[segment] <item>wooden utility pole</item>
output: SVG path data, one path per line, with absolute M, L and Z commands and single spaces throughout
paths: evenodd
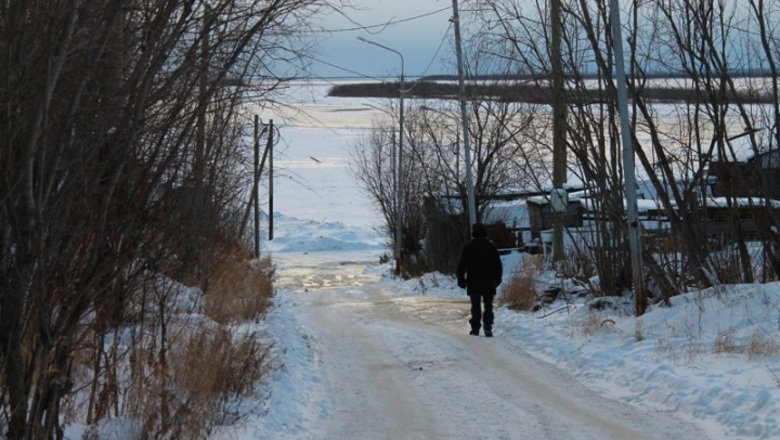
M 254 212 L 254 249 L 255 257 L 259 259 L 260 253 L 260 238 L 259 225 L 260 221 L 259 200 L 259 189 L 260 163 L 259 140 L 260 135 L 259 122 L 259 116 L 255 114 L 254 121 L 254 161 L 253 184 L 253 190 L 251 200 L 253 202 Z
M 242 237 L 249 221 L 249 217 L 254 207 L 255 215 L 255 250 L 259 257 L 259 181 L 262 174 L 269 151 L 269 145 L 268 143 L 258 164 L 257 159 L 259 155 L 259 142 L 260 138 L 269 127 L 264 127 L 261 131 L 259 118 L 256 114 L 254 121 L 254 133 L 255 161 L 253 173 L 253 181 L 252 190 L 240 226 L 239 233 Z
M 562 32 L 561 5 L 559 0 L 551 0 L 550 14 L 551 30 L 551 52 L 552 74 L 553 102 L 553 182 L 554 191 L 550 198 L 558 197 L 557 204 L 551 199 L 551 206 L 554 212 L 553 221 L 553 261 L 560 261 L 564 259 L 564 215 L 568 207 L 564 186 L 567 180 L 566 138 L 567 124 L 567 111 L 565 97 L 565 88 L 561 48 Z
M 629 121 L 624 60 L 620 14 L 618 0 L 611 0 L 610 5 L 611 9 L 610 16 L 615 57 L 616 83 L 618 107 L 620 116 L 625 180 L 626 205 L 628 226 L 628 235 L 631 255 L 632 277 L 637 317 L 643 315 L 647 306 L 642 273 L 641 238 L 641 225 L 638 218 L 637 191 L 634 154 L 633 138 Z
M 267 151 L 269 162 L 269 209 L 268 213 L 269 219 L 269 231 L 268 240 L 272 241 L 274 236 L 273 198 L 274 193 L 273 182 L 273 176 L 274 172 L 273 163 L 273 155 L 274 133 L 273 119 L 269 120 L 268 133 Z
M 457 0 L 453 0 L 453 16 L 452 20 L 454 24 L 459 86 L 459 98 L 462 121 L 463 143 L 466 178 L 467 198 L 469 221 L 470 226 L 477 222 L 475 197 L 474 192 L 472 172 L 472 166 L 469 129 L 469 117 L 467 109 L 465 85 L 465 76 L 463 59 L 459 16 Z

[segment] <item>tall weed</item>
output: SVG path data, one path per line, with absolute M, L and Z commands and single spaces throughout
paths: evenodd
M 536 289 L 536 280 L 543 269 L 543 263 L 541 258 L 537 256 L 525 258 L 520 269 L 512 274 L 508 282 L 502 291 L 499 301 L 501 305 L 505 305 L 512 310 L 527 311 L 531 310 L 534 306 L 537 300 Z
M 240 245 L 231 249 L 227 249 L 220 254 L 205 289 L 206 314 L 212 319 L 222 324 L 249 321 L 261 319 L 265 315 L 272 304 L 274 267 L 269 256 L 258 259 L 251 259 L 248 250 Z

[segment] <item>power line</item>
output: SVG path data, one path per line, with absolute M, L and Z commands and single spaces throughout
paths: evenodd
M 426 75 L 438 56 L 447 38 L 452 27 L 452 23 L 451 21 L 448 27 L 444 33 L 437 49 L 426 68 L 421 75 L 422 76 Z
M 355 75 L 359 77 L 370 79 L 375 79 L 372 76 L 359 72 L 337 65 L 317 58 L 309 55 L 301 55 L 317 63 L 323 64 L 348 73 Z M 326 79 L 324 78 L 318 78 L 321 79 Z
M 373 76 L 334 64 L 311 55 L 305 54 L 300 54 L 300 56 L 307 58 L 314 62 L 325 65 L 350 74 L 360 78 L 373 79 L 380 79 Z M 425 76 L 437 59 L 452 28 L 452 24 L 451 22 L 445 31 L 436 50 L 423 72 L 418 76 Z M 326 79 L 321 77 L 316 77 L 319 79 Z
M 350 17 L 346 14 L 340 11 L 338 11 L 342 16 L 352 23 L 356 25 L 356 27 L 350 28 L 337 29 L 316 31 L 318 33 L 337 33 L 359 31 L 366 31 L 373 35 L 377 34 L 382 31 L 376 32 L 371 32 L 371 29 L 382 28 L 382 30 L 390 26 L 417 20 L 449 10 L 450 9 L 446 7 L 434 11 L 414 16 L 401 19 L 393 20 L 383 23 L 371 25 L 363 25 Z
M 370 29 L 382 28 L 384 29 L 392 25 L 414 21 L 445 12 L 450 11 L 450 7 L 448 6 L 439 9 L 409 17 L 398 19 L 394 19 L 382 24 L 367 25 L 363 25 L 338 9 L 337 12 L 349 21 L 355 24 L 357 27 L 315 31 L 312 33 L 338 33 L 360 31 L 365 31 L 374 34 Z M 307 58 L 313 62 L 327 66 L 349 74 L 357 78 L 376 79 L 381 79 L 374 76 L 353 70 L 307 54 L 300 54 L 300 56 Z M 452 28 L 452 23 L 451 21 L 444 32 L 436 49 L 430 60 L 421 74 L 416 74 L 419 76 L 425 76 L 429 71 L 436 61 Z M 318 75 L 313 75 L 310 77 L 322 80 L 329 79 Z

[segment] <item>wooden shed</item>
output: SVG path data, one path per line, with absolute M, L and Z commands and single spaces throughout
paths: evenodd
M 541 231 L 548 230 L 553 227 L 553 218 L 554 214 L 548 198 L 538 197 L 527 199 L 529 219 L 532 239 L 539 238 Z M 568 200 L 567 213 L 564 213 L 564 226 L 568 228 L 583 226 L 583 206 L 579 200 Z
M 709 165 L 709 174 L 715 178 L 712 187 L 712 192 L 715 197 L 766 197 L 770 199 L 780 199 L 780 152 L 774 150 L 753 157 L 744 162 L 721 161 L 713 162 Z

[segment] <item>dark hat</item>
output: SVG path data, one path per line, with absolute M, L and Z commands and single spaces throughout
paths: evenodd
M 476 223 L 472 225 L 472 236 L 475 237 L 486 237 L 487 233 L 486 229 L 484 225 L 480 223 Z

